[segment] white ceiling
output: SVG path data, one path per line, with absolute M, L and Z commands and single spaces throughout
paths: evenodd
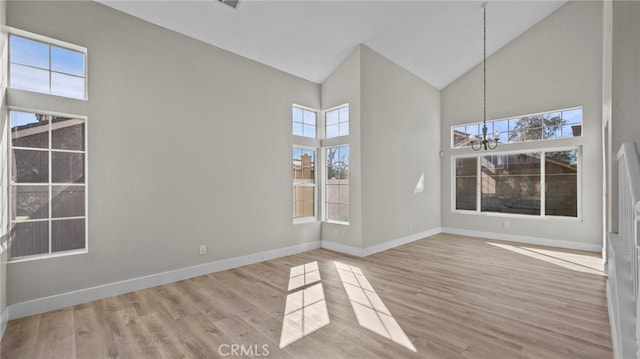
M 103 4 L 145 20 L 314 82 L 322 83 L 358 44 L 366 45 L 438 88 L 444 87 L 482 61 L 482 1 L 318 1 L 300 0 L 296 1 L 244 0 L 234 9 L 215 0 L 183 1 L 148 0 L 142 1 L 98 0 Z M 512 1 L 490 1 L 487 7 L 487 51 L 489 56 L 561 6 L 567 1 Z

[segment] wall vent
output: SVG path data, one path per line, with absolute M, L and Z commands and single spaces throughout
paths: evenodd
M 218 0 L 218 1 L 235 9 L 238 6 L 239 0 Z

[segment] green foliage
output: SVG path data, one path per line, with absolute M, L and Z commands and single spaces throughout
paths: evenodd
M 523 117 L 517 122 L 515 127 L 509 135 L 509 142 L 520 142 L 532 140 L 550 139 L 558 137 L 558 133 L 560 133 L 562 126 L 566 124 L 566 120 L 559 116 L 554 116 L 541 114 L 539 115 Z

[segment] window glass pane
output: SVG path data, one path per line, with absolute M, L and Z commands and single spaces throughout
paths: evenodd
M 550 152 L 545 154 L 545 215 L 560 216 L 577 217 L 577 150 L 568 151 Z
M 51 94 L 73 98 L 80 99 L 85 99 L 85 87 L 84 89 L 85 82 L 84 78 L 63 74 L 52 72 L 51 75 Z
M 303 210 L 302 217 L 313 217 L 315 214 L 314 208 L 315 208 L 315 187 L 302 187 L 304 195 Z
M 337 125 L 330 125 L 332 126 L 327 126 L 326 132 L 326 136 L 327 138 L 331 138 L 339 136 L 339 126 Z
M 316 137 L 315 126 L 308 125 L 304 125 L 303 134 L 306 137 L 314 138 Z
M 455 148 L 459 148 L 464 147 L 468 145 L 468 141 L 469 135 L 466 131 L 466 130 L 465 126 L 459 126 L 453 128 L 453 147 Z
M 307 149 L 294 148 L 292 153 L 293 177 L 293 218 L 315 217 L 315 151 Z
M 295 122 L 302 123 L 303 121 L 303 114 L 302 116 L 303 111 L 302 109 L 297 107 L 293 107 L 293 114 L 292 112 L 293 122 Z
M 303 111 L 303 122 L 306 124 L 315 126 L 316 124 L 316 113 L 311 111 L 305 111 L 307 110 Z
M 347 184 L 343 184 L 339 186 L 339 192 L 338 201 L 339 203 L 348 204 L 349 202 L 349 189 L 348 182 Z
M 10 71 L 10 87 L 16 89 L 38 92 L 45 93 L 49 93 L 49 71 L 15 64 L 11 64 Z
M 52 152 L 52 183 L 84 183 L 84 153 L 54 152 Z
M 85 216 L 85 190 L 84 186 L 52 186 L 52 218 L 71 217 Z
M 36 222 L 23 222 L 14 224 L 11 233 L 12 238 L 10 247 L 11 257 L 15 257 L 39 254 L 48 253 L 49 223 L 48 221 L 40 221 Z
M 10 62 L 37 67 L 45 69 L 49 69 L 49 45 L 13 35 L 10 35 Z
M 499 167 L 495 166 L 490 155 L 481 157 L 482 164 L 481 181 L 481 195 L 482 211 L 536 215 L 540 215 L 540 158 L 538 153 L 518 153 L 505 155 L 506 159 L 503 166 Z
M 339 132 L 340 136 L 345 136 L 349 134 L 349 124 L 348 122 L 346 123 L 341 123 L 339 126 Z
M 295 183 L 315 183 L 315 151 L 310 150 L 294 149 L 293 154 L 293 169 L 294 173 L 293 178 Z
M 477 174 L 477 158 L 474 157 L 470 158 L 457 158 L 456 161 L 456 209 L 461 210 L 476 210 L 477 198 L 476 192 Z
M 85 247 L 85 219 L 72 219 L 68 220 L 56 220 L 52 221 L 51 226 L 52 233 L 51 234 L 52 252 L 64 251 L 65 250 L 80 249 Z
M 582 125 L 578 124 L 574 124 L 570 125 L 564 125 L 562 128 L 562 136 L 565 137 L 574 137 L 581 136 L 582 134 Z
M 49 191 L 48 186 L 12 186 L 12 195 L 13 201 L 12 220 L 21 221 L 32 219 L 37 219 L 48 218 L 49 214 Z
M 562 116 L 564 120 L 565 120 L 567 124 L 581 124 L 582 122 L 582 108 L 577 108 L 579 109 L 575 109 L 564 111 L 562 112 Z
M 12 174 L 13 180 L 17 183 L 47 183 L 49 180 L 49 173 L 48 152 L 44 151 L 23 150 L 13 149 L 14 158 L 14 170 Z
M 348 106 L 346 106 L 341 108 L 329 111 L 326 114 L 326 138 L 330 138 L 340 136 L 345 136 L 349 134 L 349 110 Z
M 332 110 L 334 111 L 330 111 L 326 112 L 326 124 L 327 126 L 336 125 L 338 124 L 338 111 Z
M 12 146 L 17 147 L 44 148 L 48 148 L 49 138 L 48 129 L 49 131 L 49 125 L 48 116 L 38 115 L 31 113 L 12 111 L 10 115 L 12 142 Z
M 52 121 L 52 132 L 51 136 L 53 149 L 73 150 L 84 151 L 84 120 L 80 119 L 65 118 L 59 117 L 54 117 Z
M 493 121 L 493 131 L 507 132 L 509 128 L 508 124 L 508 120 L 500 120 L 498 121 Z
M 293 135 L 302 136 L 303 136 L 303 125 L 300 123 L 294 122 L 293 125 Z
M 84 54 L 79 52 L 52 46 L 51 51 L 51 69 L 54 71 L 61 72 L 83 77 L 84 75 Z
M 347 105 L 346 107 L 340 108 L 339 111 L 339 118 L 340 122 L 348 122 L 349 120 L 349 108 Z

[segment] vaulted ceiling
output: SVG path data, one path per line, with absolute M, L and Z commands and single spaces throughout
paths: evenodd
M 366 45 L 438 88 L 443 88 L 482 61 L 483 18 L 482 1 L 315 1 L 301 0 L 295 1 L 241 0 L 236 10 L 215 0 L 185 1 L 147 0 L 143 1 L 99 0 L 103 4 L 150 22 L 317 83 L 322 83 L 358 44 Z M 490 55 L 514 39 L 565 3 L 566 1 L 513 1 L 490 1 L 487 6 L 487 51 Z

